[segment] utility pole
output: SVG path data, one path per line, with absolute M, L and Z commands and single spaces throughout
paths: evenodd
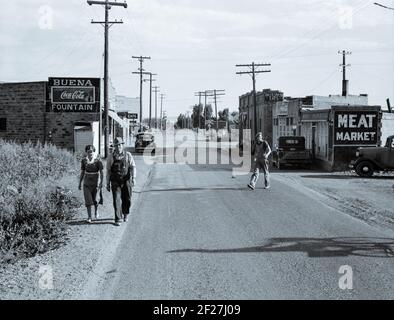
M 109 107 L 108 86 L 108 77 L 109 79 L 108 70 L 108 54 L 109 44 L 108 38 L 109 28 L 114 24 L 122 24 L 124 21 L 108 21 L 109 17 L 109 11 L 112 6 L 121 6 L 127 9 L 127 2 L 119 3 L 106 0 L 104 1 L 92 1 L 88 0 L 87 3 L 90 5 L 101 5 L 105 6 L 105 21 L 91 21 L 92 24 L 100 24 L 104 26 L 104 122 L 103 120 L 104 128 L 104 155 L 105 159 L 108 155 L 109 137 L 109 120 L 108 111 Z M 101 131 L 101 123 L 100 125 L 100 133 Z M 100 134 L 100 141 L 101 139 L 101 132 Z M 99 148 L 101 150 L 101 144 Z
M 254 133 L 252 137 L 256 136 L 257 130 L 257 104 L 256 83 L 256 74 L 263 73 L 271 72 L 271 70 L 257 70 L 258 67 L 269 66 L 271 66 L 271 64 L 257 64 L 253 62 L 251 63 L 253 64 L 241 64 L 235 66 L 238 67 L 247 67 L 252 69 L 249 71 L 238 72 L 235 74 L 244 75 L 242 74 L 247 74 L 252 76 L 253 86 L 253 94 L 254 114 Z
M 155 127 L 157 130 L 158 126 L 158 122 L 157 119 L 158 121 L 157 112 L 157 95 L 159 91 L 159 87 L 157 86 L 153 87 L 154 90 L 153 90 L 155 94 Z
M 142 131 L 142 120 L 143 122 L 142 115 L 142 98 L 143 80 L 143 74 L 149 74 L 148 72 L 144 72 L 143 65 L 144 60 L 148 60 L 152 59 L 150 57 L 138 56 L 132 56 L 133 59 L 137 59 L 140 63 L 140 65 L 139 72 L 133 72 L 133 74 L 139 74 L 140 76 L 140 131 Z
M 207 91 L 205 91 L 204 94 L 204 99 L 205 97 L 204 104 L 205 113 L 204 122 L 204 129 L 207 129 L 207 124 L 206 126 L 207 120 Z
M 165 94 L 160 94 L 161 104 L 160 119 L 160 130 L 163 130 L 162 126 L 163 127 L 162 123 L 163 119 L 163 108 L 162 110 L 163 104 L 163 100 L 165 96 Z
M 346 68 L 351 66 L 350 64 L 346 64 L 346 56 L 353 54 L 349 51 L 342 50 L 344 51 L 339 51 L 337 52 L 343 56 L 343 63 L 339 65 L 343 68 L 343 72 L 342 89 L 342 96 L 345 96 L 345 98 L 348 94 L 349 85 L 349 81 L 346 78 Z
M 213 90 L 209 90 L 207 91 L 207 95 L 215 97 L 214 98 L 215 107 L 216 125 L 216 130 L 218 133 L 218 120 L 217 103 L 217 97 L 220 96 L 224 96 L 225 94 L 225 90 L 219 90 L 215 89 Z
M 196 94 L 194 95 L 199 97 L 198 113 L 198 117 L 199 129 L 201 129 L 201 120 L 200 107 L 202 106 L 201 101 L 202 95 L 206 95 L 206 92 L 199 91 L 199 92 L 194 93 Z
M 150 83 L 150 92 L 149 109 L 149 129 L 151 129 L 152 125 L 151 127 L 152 110 L 152 82 L 156 80 L 151 77 L 158 75 L 157 74 L 149 73 L 149 79 L 145 79 L 144 81 L 149 81 Z

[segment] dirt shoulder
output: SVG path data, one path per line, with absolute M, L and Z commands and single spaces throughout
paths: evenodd
M 273 178 L 293 186 L 299 190 L 308 194 L 315 196 L 324 203 L 347 214 L 362 220 L 371 225 L 378 226 L 390 229 L 394 229 L 394 173 L 377 174 L 372 178 L 360 178 L 352 171 L 331 173 L 329 172 L 318 172 L 308 171 L 298 172 L 290 170 L 284 171 L 277 170 L 272 172 Z
M 126 229 L 126 224 L 119 227 L 114 226 L 114 217 L 111 193 L 103 190 L 104 205 L 99 207 L 100 216 L 98 221 L 90 225 L 85 222 L 87 215 L 85 207 L 79 209 L 74 220 L 70 222 L 67 244 L 57 249 L 38 256 L 20 261 L 13 265 L 0 265 L 0 299 L 27 299 L 31 300 L 42 299 L 89 299 L 89 290 L 94 290 L 93 286 L 100 280 L 101 275 L 99 271 L 111 260 Z M 137 185 L 134 189 L 131 212 L 131 217 L 128 223 L 133 223 L 133 212 L 138 204 L 139 192 L 149 180 L 151 167 L 145 164 L 141 156 L 134 156 L 137 167 Z M 82 197 L 82 193 L 77 191 L 78 177 L 68 177 L 58 183 L 71 188 Z

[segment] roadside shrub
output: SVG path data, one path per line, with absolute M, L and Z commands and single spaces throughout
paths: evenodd
M 71 153 L 51 145 L 45 145 L 29 143 L 21 144 L 7 142 L 0 140 L 0 262 L 13 262 L 21 258 L 32 256 L 38 253 L 42 253 L 57 247 L 64 241 L 64 237 L 67 231 L 67 221 L 71 219 L 75 211 L 82 203 L 73 193 L 58 185 L 59 181 L 67 175 L 78 175 L 78 163 Z

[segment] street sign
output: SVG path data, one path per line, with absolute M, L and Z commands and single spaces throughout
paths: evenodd
M 128 113 L 127 118 L 130 120 L 137 120 L 138 118 L 138 114 L 136 113 Z

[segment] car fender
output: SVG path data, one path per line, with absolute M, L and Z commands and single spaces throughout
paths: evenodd
M 358 165 L 360 163 L 364 161 L 365 161 L 369 162 L 373 164 L 375 169 L 382 170 L 381 164 L 380 166 L 376 161 L 372 160 L 369 158 L 363 157 L 359 157 L 361 158 L 357 158 L 354 164 L 354 168 L 356 168 Z

